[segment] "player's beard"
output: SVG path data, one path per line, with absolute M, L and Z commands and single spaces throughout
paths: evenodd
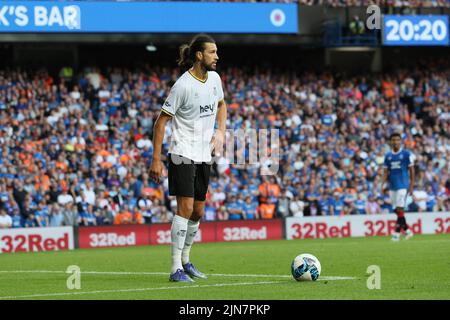
M 206 71 L 214 71 L 216 70 L 216 66 L 213 66 L 214 62 L 213 62 L 209 64 L 204 64 L 204 67 Z

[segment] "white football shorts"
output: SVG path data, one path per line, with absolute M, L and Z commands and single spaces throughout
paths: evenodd
M 393 208 L 394 209 L 398 207 L 402 208 L 406 208 L 407 202 L 407 189 L 400 189 L 398 190 L 391 190 L 390 192 L 391 204 Z

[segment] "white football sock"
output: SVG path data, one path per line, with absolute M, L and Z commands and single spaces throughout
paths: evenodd
M 194 241 L 195 235 L 197 234 L 199 227 L 200 222 L 198 221 L 193 221 L 189 220 L 187 226 L 187 232 L 185 241 L 184 246 L 182 252 L 182 264 L 187 264 L 189 261 L 189 257 L 191 248 Z
M 188 219 L 182 217 L 178 215 L 175 215 L 172 222 L 171 233 L 171 239 L 172 243 L 171 247 L 172 263 L 171 273 L 175 273 L 179 269 L 183 269 L 181 262 L 181 256 L 185 241 L 188 225 Z

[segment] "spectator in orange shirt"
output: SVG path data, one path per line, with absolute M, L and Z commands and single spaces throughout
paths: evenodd
M 388 76 L 386 80 L 382 82 L 382 86 L 384 95 L 388 98 L 391 98 L 395 96 L 395 86 L 393 82 L 391 80 Z
M 133 219 L 133 223 L 136 224 L 144 224 L 145 222 L 143 216 L 140 211 L 136 210 L 137 211 L 134 211 Z
M 270 190 L 270 185 L 265 176 L 262 176 L 262 182 L 260 185 L 258 189 L 259 191 L 259 202 L 262 203 L 267 203 L 268 201 Z
M 260 218 L 263 219 L 273 219 L 275 214 L 275 210 L 276 208 L 275 204 L 271 204 L 265 203 L 263 204 L 261 204 L 258 209 Z
M 259 186 L 260 200 L 261 203 L 276 203 L 278 200 L 279 195 L 280 197 L 280 188 L 276 181 L 275 177 L 265 178 L 263 175 L 263 183 Z
M 133 222 L 133 216 L 130 211 L 129 208 L 128 204 L 124 204 L 123 209 L 116 215 L 114 220 L 114 224 L 118 225 L 123 224 L 132 224 Z

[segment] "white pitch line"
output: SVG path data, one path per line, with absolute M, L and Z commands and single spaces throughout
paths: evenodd
M 81 271 L 80 274 L 110 275 L 168 275 L 168 272 L 126 272 L 116 271 L 118 272 L 110 271 Z M 208 276 L 219 277 L 243 277 L 266 278 L 290 278 L 293 276 L 287 275 L 278 275 L 256 274 L 207 274 Z M 51 270 L 0 270 L 0 273 L 66 273 L 65 271 Z M 333 281 L 338 280 L 353 280 L 357 279 L 356 277 L 338 276 L 323 276 L 318 280 L 329 280 Z
M 111 293 L 134 292 L 165 290 L 181 289 L 198 288 L 216 287 L 237 286 L 255 285 L 274 284 L 283 282 L 285 281 L 266 281 L 264 282 L 249 282 L 226 284 L 197 285 L 181 286 L 161 287 L 128 289 L 108 290 L 87 291 L 83 292 L 64 292 L 60 293 L 38 294 L 29 295 L 11 296 L 6 296 L 0 297 L 0 300 L 5 299 L 19 299 L 24 298 L 47 297 L 63 296 L 80 295 L 90 294 Z

